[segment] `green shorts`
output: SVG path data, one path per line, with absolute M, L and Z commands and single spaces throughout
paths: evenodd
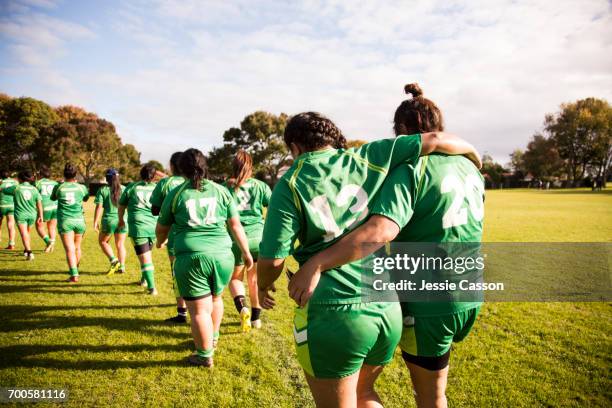
M 10 205 L 0 205 L 0 217 L 2 217 L 15 214 L 14 213 L 14 206 Z
M 57 219 L 57 207 L 47 209 L 43 208 L 43 221 L 46 222 L 56 219 Z
M 76 234 L 84 234 L 86 229 L 85 219 L 65 219 L 59 220 L 58 218 L 58 230 L 60 234 L 65 234 L 70 232 L 74 232 Z
M 409 316 L 404 316 L 404 325 L 400 345 L 402 351 L 410 355 L 421 357 L 437 357 L 446 354 L 450 349 L 452 343 L 462 341 L 470 332 L 476 320 L 480 307 L 474 308 L 446 315 L 438 316 L 415 317 Z
M 253 225 L 244 227 L 245 231 L 248 241 L 249 246 L 249 250 L 254 260 L 257 261 L 259 252 L 259 246 L 262 239 L 263 229 L 263 225 L 259 224 L 255 224 Z M 235 266 L 243 265 L 244 261 L 242 257 L 242 254 L 240 249 L 236 242 L 233 242 L 232 247 L 232 251 L 234 255 L 234 260 Z
M 122 228 L 118 228 L 118 224 L 119 222 L 118 218 L 112 218 L 102 218 L 101 225 L 101 232 L 105 234 L 114 234 L 116 233 L 123 234 L 127 233 L 127 224 Z
M 15 217 L 15 220 L 16 224 L 25 224 L 29 226 L 31 226 L 35 224 L 37 217 L 35 216 L 25 216 L 20 217 Z
M 391 361 L 400 338 L 402 327 L 400 303 L 373 302 L 341 305 L 308 305 L 303 308 L 296 308 L 294 320 L 294 337 L 296 344 L 298 361 L 306 373 L 316 378 L 340 378 L 348 376 L 360 370 L 363 364 L 374 365 L 385 365 Z
M 219 296 L 223 290 L 230 280 L 233 272 L 234 261 L 232 257 L 224 254 L 188 253 L 178 255 L 174 263 L 174 273 L 180 296 L 187 300 L 196 300 L 211 295 Z

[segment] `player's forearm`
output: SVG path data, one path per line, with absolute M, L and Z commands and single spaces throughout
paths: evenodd
M 156 234 L 156 238 L 157 242 L 161 244 L 162 243 L 166 241 L 168 237 L 170 229 L 170 226 L 167 226 L 157 223 L 155 232 Z
M 122 205 L 119 205 L 118 210 L 118 214 L 119 222 L 121 223 L 124 219 L 126 207 Z
M 37 205 L 38 218 L 42 220 L 43 218 L 43 209 L 42 202 L 38 200 Z
M 244 254 L 250 253 L 249 249 L 248 242 L 245 231 L 240 222 L 238 217 L 233 217 L 228 220 L 228 224 L 231 232 L 243 255 Z
M 421 155 L 427 155 L 433 152 L 442 153 L 452 155 L 464 155 L 473 162 L 478 168 L 482 168 L 481 158 L 474 146 L 463 139 L 453 134 L 445 132 L 432 132 L 422 134 L 422 140 Z
M 284 259 L 259 258 L 257 264 L 257 274 L 258 286 L 261 288 L 267 288 L 271 286 L 279 277 L 283 270 L 284 266 Z
M 311 257 L 308 262 L 312 262 L 316 266 L 318 271 L 321 272 L 361 259 L 373 253 L 395 238 L 399 232 L 399 227 L 391 220 L 383 216 L 377 215 L 373 215 L 366 223 L 351 232 L 333 245 Z
M 102 213 L 102 206 L 98 204 L 95 209 L 94 218 L 94 224 L 98 224 L 100 221 Z

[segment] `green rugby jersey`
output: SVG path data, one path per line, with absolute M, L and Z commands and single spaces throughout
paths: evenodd
M 202 252 L 230 256 L 232 244 L 226 224 L 228 218 L 239 217 L 233 200 L 226 188 L 214 182 L 204 179 L 201 186 L 200 190 L 193 189 L 191 181 L 187 181 L 177 188 L 173 189 L 168 195 L 162 206 L 158 222 L 162 225 L 171 226 L 175 233 L 174 247 L 177 255 Z
M 151 205 L 157 207 L 161 209 L 164 200 L 170 191 L 184 183 L 185 179 L 181 176 L 170 176 L 160 180 L 153 191 L 150 199 Z
M 58 221 L 69 219 L 84 219 L 82 203 L 88 199 L 89 194 L 86 186 L 75 182 L 64 182 L 56 185 L 53 190 L 51 196 L 51 200 L 57 201 L 58 205 L 57 213 Z
M 393 242 L 465 242 L 470 243 L 481 242 L 483 229 L 484 205 L 484 179 L 478 170 L 469 160 L 462 156 L 449 156 L 438 154 L 433 154 L 420 159 L 416 166 L 404 165 L 397 168 L 388 177 L 371 207 L 371 213 L 383 215 L 397 223 L 401 230 Z M 481 302 L 410 302 L 405 305 L 411 315 L 426 316 L 443 315 L 469 309 L 478 306 Z
M 260 250 L 260 258 L 285 258 L 291 254 L 301 264 L 308 260 L 311 256 L 333 244 L 337 239 L 360 224 L 368 214 L 368 205 L 380 188 L 389 171 L 404 162 L 414 163 L 418 160 L 421 150 L 421 135 L 412 135 L 377 141 L 355 148 L 338 150 L 334 149 L 310 152 L 300 155 L 274 188 L 268 209 Z M 328 271 L 322 275 L 319 283 L 310 301 L 314 304 L 344 304 L 361 302 L 361 271 L 360 260 Z M 293 247 L 298 238 L 299 247 Z
M 254 178 L 249 178 L 237 189 L 229 186 L 227 182 L 223 183 L 234 200 L 237 209 L 240 216 L 241 224 L 244 226 L 264 223 L 263 214 L 263 209 L 269 205 L 270 198 L 272 193 L 268 185 L 264 182 Z
M 0 181 L 0 208 L 8 208 L 12 209 L 14 206 L 13 197 L 2 192 L 5 189 L 14 186 L 18 184 L 17 180 L 11 178 L 7 178 Z
M 97 204 L 102 205 L 103 209 L 103 219 L 113 219 L 118 218 L 118 208 L 112 203 L 111 196 L 111 190 L 110 186 L 106 185 L 98 189 L 95 198 L 94 203 Z M 122 185 L 120 188 L 121 194 L 125 191 L 125 186 Z
M 134 238 L 139 237 L 154 237 L 157 217 L 152 215 L 150 199 L 155 188 L 156 184 L 152 182 L 147 182 L 141 180 L 130 185 L 124 190 L 119 200 L 119 204 L 127 207 L 128 217 L 129 236 Z
M 46 211 L 57 209 L 57 202 L 51 200 L 51 195 L 54 189 L 58 182 L 50 179 L 43 178 L 38 180 L 35 185 L 40 193 L 42 200 L 43 210 Z
M 38 214 L 37 209 L 37 203 L 42 201 L 41 196 L 38 190 L 28 182 L 23 182 L 23 183 L 10 186 L 10 187 L 3 189 L 3 193 L 13 199 L 14 203 L 14 215 L 17 220 L 24 220 L 28 218 L 36 218 Z

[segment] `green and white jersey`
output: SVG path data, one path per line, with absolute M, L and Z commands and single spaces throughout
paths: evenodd
M 449 156 L 438 154 L 433 154 L 420 159 L 416 166 L 406 165 L 400 166 L 390 174 L 372 205 L 370 213 L 383 215 L 397 223 L 401 230 L 394 242 L 458 242 L 477 243 L 482 241 L 484 210 L 484 179 L 476 167 L 464 156 Z M 411 315 L 429 316 L 449 314 L 478 306 L 481 302 L 452 302 L 438 303 L 414 302 L 407 304 L 407 309 Z
M 157 220 L 157 216 L 153 216 L 151 212 L 151 206 L 150 199 L 155 188 L 156 184 L 152 182 L 138 181 L 128 186 L 123 192 L 119 200 L 119 204 L 127 207 L 128 217 L 129 236 L 134 238 L 139 237 L 155 237 L 155 228 Z
M 260 250 L 260 258 L 285 258 L 292 254 L 301 265 L 311 256 L 333 244 L 337 239 L 360 224 L 368 214 L 368 205 L 381 187 L 388 172 L 404 162 L 414 163 L 418 160 L 421 150 L 421 135 L 412 135 L 377 141 L 359 147 L 343 150 L 331 149 L 306 153 L 297 158 L 291 167 L 274 188 L 268 209 Z M 314 304 L 344 304 L 361 302 L 361 273 L 360 260 L 331 270 L 324 273 L 310 301 Z M 299 246 L 293 247 L 299 238 Z
M 5 189 L 14 186 L 18 184 L 17 180 L 11 178 L 7 178 L 0 181 L 0 208 L 6 208 L 10 209 L 14 208 L 13 197 L 2 192 Z
M 160 225 L 171 226 L 175 233 L 174 247 L 177 255 L 196 253 L 203 253 L 220 254 L 228 257 L 231 252 L 232 242 L 227 229 L 226 223 L 229 218 L 239 217 L 233 200 L 226 188 L 214 182 L 204 179 L 199 190 L 194 189 L 190 180 L 171 191 L 163 203 L 158 221 Z
M 14 215 L 17 220 L 24 220 L 28 218 L 37 218 L 37 203 L 42 201 L 39 191 L 32 185 L 28 182 L 22 182 L 24 183 L 13 185 L 2 190 L 4 194 L 11 197 L 14 202 Z
M 157 207 L 161 209 L 164 200 L 170 191 L 184 183 L 185 179 L 181 176 L 171 176 L 162 179 L 158 182 L 152 194 L 150 199 L 151 205 Z
M 54 188 L 51 196 L 51 200 L 57 201 L 58 205 L 57 213 L 58 221 L 73 219 L 83 220 L 84 219 L 82 203 L 88 199 L 89 194 L 86 186 L 75 182 L 64 182 L 56 185 Z
M 35 185 L 40 193 L 42 200 L 43 210 L 46 211 L 57 209 L 57 202 L 51 200 L 51 195 L 56 185 L 58 185 L 58 182 L 54 180 L 44 178 L 37 181 Z
M 264 182 L 254 178 L 249 178 L 237 189 L 229 186 L 227 182 L 223 183 L 230 193 L 235 203 L 240 216 L 241 224 L 245 226 L 264 223 L 263 213 L 263 209 L 269 205 L 270 198 L 272 193 L 268 185 Z
M 112 203 L 111 194 L 111 190 L 110 186 L 106 185 L 98 189 L 95 198 L 94 203 L 98 205 L 102 205 L 103 209 L 103 219 L 118 219 L 118 208 Z M 126 186 L 120 186 L 121 194 L 125 191 Z

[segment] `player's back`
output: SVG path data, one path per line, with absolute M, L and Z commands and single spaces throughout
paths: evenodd
M 268 206 L 270 198 L 271 191 L 267 184 L 255 178 L 250 178 L 246 180 L 237 189 L 227 182 L 222 184 L 227 189 L 234 200 L 239 213 L 242 225 L 263 224 L 263 208 Z
M 434 154 L 420 159 L 415 168 L 417 184 L 417 191 L 413 216 L 397 237 L 395 241 L 406 242 L 480 242 L 482 237 L 484 210 L 484 179 L 478 170 L 469 160 L 462 156 L 450 156 Z

